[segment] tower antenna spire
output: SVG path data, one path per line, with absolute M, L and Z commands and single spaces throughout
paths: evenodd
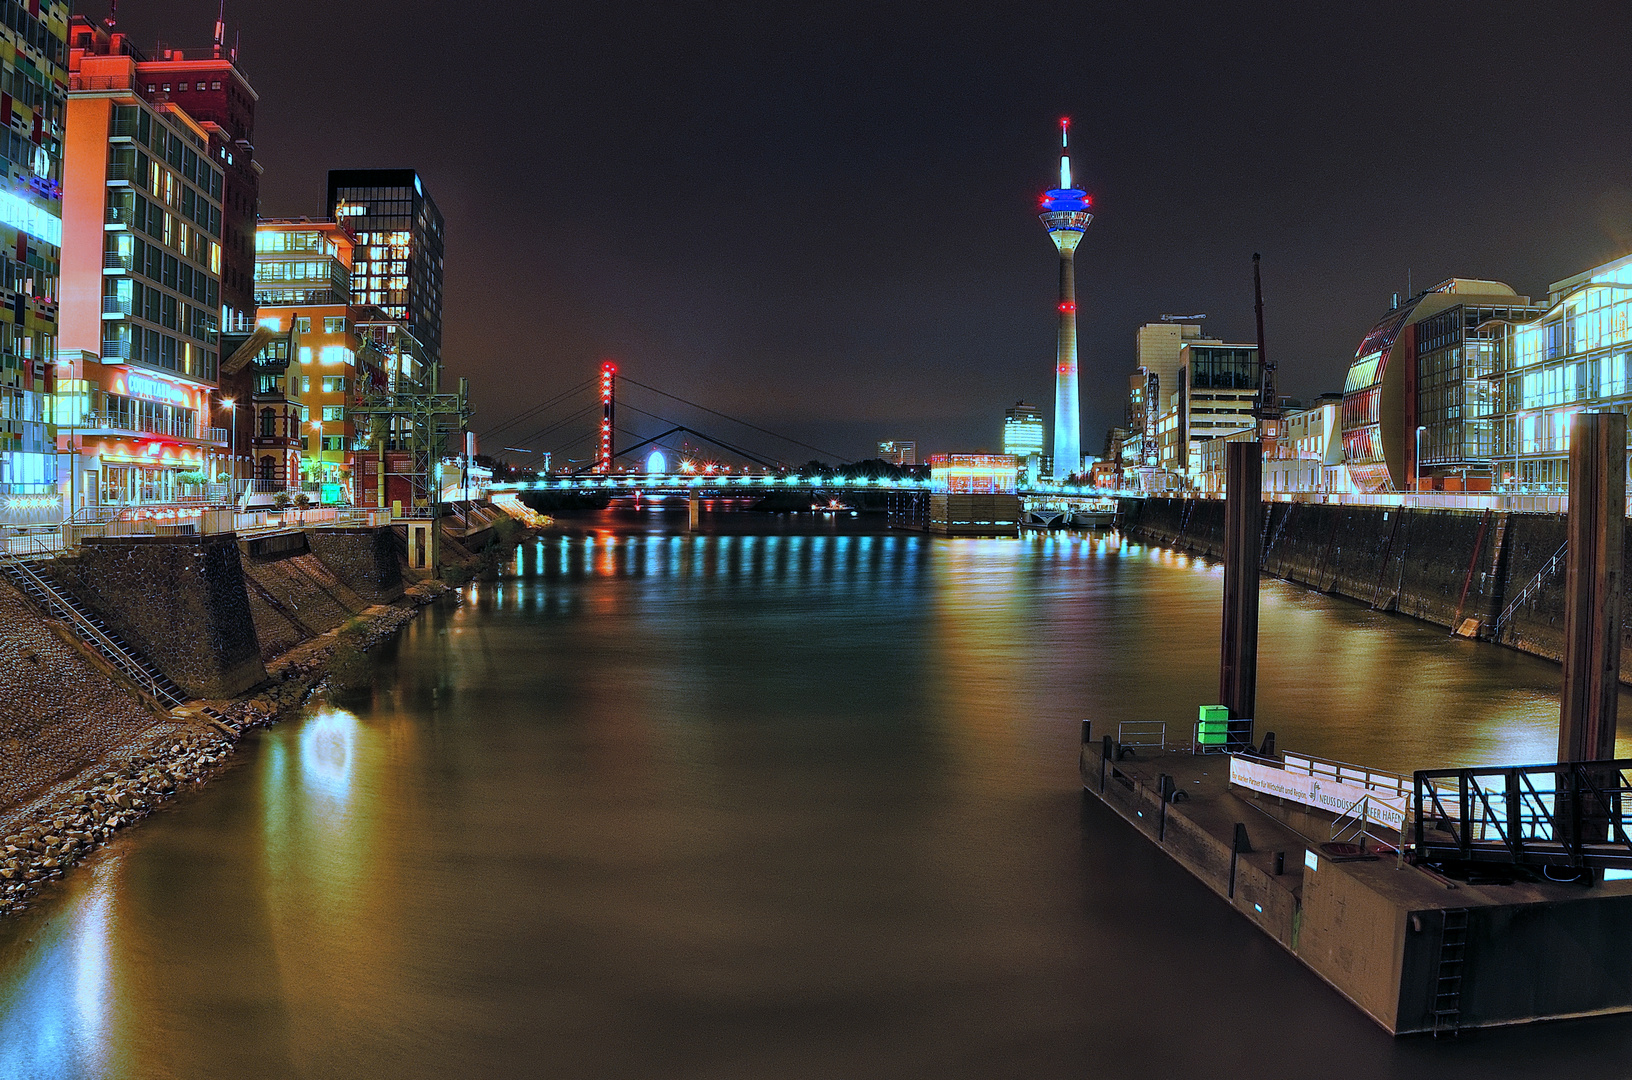
M 1071 189 L 1072 185 L 1068 137 L 1070 121 L 1069 117 L 1062 117 L 1060 121 L 1062 135 L 1060 177 L 1060 189 Z
M 225 0 L 221 0 L 218 12 L 218 18 L 215 24 L 213 42 L 213 55 L 216 60 L 221 58 L 224 46 L 224 35 L 225 31 L 224 20 L 224 12 Z

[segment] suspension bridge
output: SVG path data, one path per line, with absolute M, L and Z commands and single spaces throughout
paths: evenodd
M 930 492 L 933 484 L 926 466 L 892 466 L 879 462 L 858 463 L 827 450 L 624 376 L 608 361 L 598 374 L 477 435 L 483 446 L 505 445 L 491 457 L 524 469 L 528 459 L 547 463 L 530 479 L 496 480 L 490 488 L 496 493 L 547 492 L 623 495 L 675 495 L 725 497 L 807 490 L 815 493 Z M 1027 500 L 1097 499 L 1108 493 L 1092 486 L 1027 479 L 1015 492 Z M 645 429 L 663 428 L 650 436 L 621 425 L 633 413 Z M 628 400 L 632 389 L 642 397 L 645 408 Z M 789 457 L 817 455 L 801 465 L 790 462 Z M 656 411 L 682 410 L 685 421 Z M 579 458 L 565 457 L 581 447 L 590 452 Z M 548 463 L 564 460 L 565 466 L 551 470 Z M 699 427 L 705 421 L 715 428 L 712 433 Z

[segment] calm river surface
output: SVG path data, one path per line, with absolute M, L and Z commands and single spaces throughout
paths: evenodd
M 380 658 L 371 694 L 323 703 L 250 743 L 230 773 L 112 843 L 22 917 L 0 923 L 0 1077 L 617 1077 L 621 1078 L 1098 1077 L 1481 1077 L 1632 1074 L 1632 1019 L 1556 1024 L 1441 1041 L 1392 1040 L 1108 811 L 1083 802 L 1075 769 L 1080 720 L 1165 719 L 1179 727 L 1217 693 L 1219 567 L 1100 536 L 981 541 L 878 534 L 864 518 L 806 526 L 807 535 L 666 534 L 664 516 L 607 513 L 521 551 L 510 577 L 427 612 Z M 1553 758 L 1557 667 L 1266 580 L 1259 713 L 1283 746 L 1393 769 Z

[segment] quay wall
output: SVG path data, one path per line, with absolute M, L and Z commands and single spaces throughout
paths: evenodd
M 232 534 L 218 536 L 88 538 L 75 557 L 55 561 L 50 576 L 103 618 L 106 624 L 190 696 L 216 699 L 233 697 L 264 681 L 267 677 L 251 616 L 238 547 Z
M 1544 572 L 1565 543 L 1565 516 L 1559 515 L 1275 502 L 1267 503 L 1261 567 L 1265 574 L 1384 610 L 1392 611 L 1557 661 L 1563 656 L 1564 576 L 1562 560 L 1553 573 Z M 1218 560 L 1223 556 L 1224 501 L 1192 499 L 1126 499 L 1119 502 L 1118 528 L 1135 540 Z M 1632 548 L 1629 544 L 1623 582 L 1625 593 L 1620 679 L 1632 685 Z M 1534 583 L 1535 587 L 1498 628 L 1498 616 Z

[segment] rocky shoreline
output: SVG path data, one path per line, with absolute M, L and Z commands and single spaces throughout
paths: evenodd
M 24 804 L 0 814 L 0 917 L 26 909 L 30 898 L 117 833 L 187 791 L 203 784 L 229 763 L 243 737 L 253 729 L 273 724 L 301 706 L 328 676 L 330 661 L 342 643 L 363 653 L 394 637 L 423 607 L 457 589 L 434 579 L 409 588 L 398 605 L 375 605 L 351 624 L 302 643 L 267 665 L 269 682 L 232 701 L 195 701 L 174 711 L 137 739 L 106 754 L 99 761 Z

